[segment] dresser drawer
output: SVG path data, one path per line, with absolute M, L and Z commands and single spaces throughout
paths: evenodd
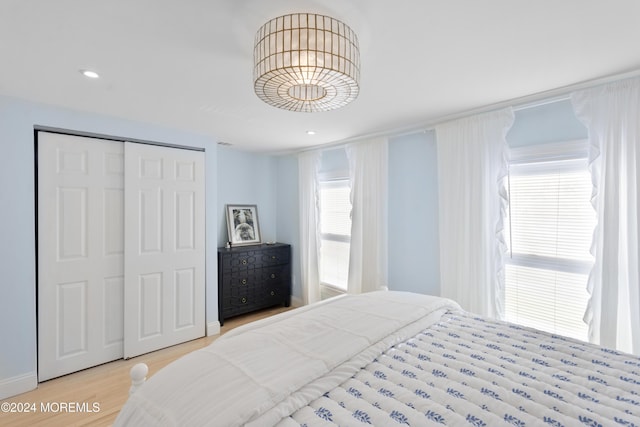
M 248 270 L 237 272 L 235 272 L 222 276 L 219 286 L 221 287 L 223 294 L 234 289 L 241 289 L 255 286 L 261 284 L 263 275 L 261 269 L 257 270 Z
M 289 264 L 290 260 L 290 250 L 287 246 L 287 248 L 276 248 L 264 251 L 261 257 L 262 264 L 265 266 L 274 265 L 285 264 Z
M 222 276 L 220 285 L 224 293 L 231 289 L 242 288 L 251 288 L 257 286 L 272 286 L 290 281 L 289 266 L 275 266 L 273 267 L 261 268 L 246 270 L 235 271 Z
M 280 285 L 264 288 L 239 288 L 222 297 L 223 308 L 223 317 L 229 317 L 236 314 L 241 314 L 262 308 L 285 303 L 289 293 L 285 286 Z
M 233 252 L 223 254 L 220 268 L 224 271 L 237 271 L 246 270 L 281 264 L 289 264 L 289 248 L 274 248 L 263 250 L 251 250 L 240 252 Z

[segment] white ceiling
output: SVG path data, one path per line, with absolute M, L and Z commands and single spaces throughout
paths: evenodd
M 189 0 L 0 0 L 0 94 L 205 134 L 247 150 L 275 152 L 335 142 L 371 135 L 414 129 L 466 111 L 617 74 L 640 70 L 640 0 Z M 359 36 L 361 51 L 361 84 L 359 98 L 342 109 L 318 113 L 294 113 L 265 105 L 253 92 L 252 69 L 254 34 L 270 18 L 293 12 L 314 12 L 329 15 L 347 23 Z M 78 69 L 91 69 L 100 73 L 101 79 L 91 80 L 79 74 Z M 315 136 L 305 135 L 307 130 L 316 130 Z

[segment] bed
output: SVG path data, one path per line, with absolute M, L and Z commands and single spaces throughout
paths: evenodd
M 437 426 L 536 426 L 640 426 L 640 358 L 566 338 L 511 324 L 480 317 L 465 312 L 452 300 L 411 293 L 386 291 L 339 297 L 277 315 L 230 331 L 205 348 L 184 356 L 156 373 L 131 395 L 118 416 L 115 426 L 306 426 Z

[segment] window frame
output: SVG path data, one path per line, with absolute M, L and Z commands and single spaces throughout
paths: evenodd
M 547 143 L 511 149 L 509 163 L 509 174 L 507 182 L 507 192 L 510 198 L 512 177 L 517 175 L 526 176 L 556 172 L 588 171 L 588 139 L 575 140 Z M 568 259 L 561 256 L 556 257 L 513 252 L 512 231 L 511 202 L 509 202 L 505 228 L 506 240 L 509 252 L 504 258 L 505 267 L 510 266 L 552 271 L 559 273 L 574 273 L 588 276 L 594 265 L 594 259 L 584 260 Z M 504 290 L 506 294 L 508 285 L 507 278 L 505 274 Z M 506 317 L 506 296 L 505 294 L 505 319 Z M 550 302 L 556 303 L 555 297 Z
M 545 174 L 551 172 L 582 172 L 588 168 L 588 158 L 580 152 L 576 152 L 572 155 L 580 157 L 573 158 L 565 157 L 558 159 L 551 159 L 543 157 L 541 161 L 536 161 L 535 157 L 529 157 L 528 160 L 521 159 L 518 163 L 510 162 L 509 167 L 509 186 L 510 184 L 511 176 L 517 175 L 524 176 L 530 176 L 538 174 Z M 563 272 L 572 273 L 588 274 L 591 270 L 593 266 L 593 261 L 586 261 L 576 260 L 559 257 L 551 257 L 538 255 L 524 254 L 516 254 L 512 252 L 512 245 L 509 243 L 509 256 L 506 261 L 507 264 L 520 265 L 535 268 L 541 268 L 550 269 Z M 551 166 L 543 167 L 543 163 L 557 163 Z M 517 169 L 517 173 L 513 174 L 513 168 Z M 511 229 L 511 220 L 508 225 Z
M 347 177 L 345 180 L 344 178 L 340 179 L 323 180 L 319 180 L 319 190 L 322 190 L 322 187 L 327 187 L 342 188 L 346 186 L 340 184 L 345 182 L 347 183 L 346 187 L 350 189 L 350 181 Z M 329 240 L 339 242 L 346 243 L 350 243 L 351 239 L 351 234 L 347 235 L 330 233 L 322 233 L 320 230 L 319 234 L 321 239 Z M 321 203 L 319 203 L 320 211 L 322 208 Z
M 317 194 L 319 217 L 319 221 L 322 216 L 322 206 L 320 192 L 324 186 L 338 186 L 343 187 L 343 185 L 339 185 L 345 183 L 350 190 L 351 186 L 351 180 L 348 172 L 339 171 L 335 171 L 331 173 L 320 173 L 318 176 L 318 196 Z M 319 222 L 318 226 L 318 235 L 320 243 L 324 240 L 342 243 L 351 243 L 351 229 L 348 235 L 337 234 L 331 233 L 321 233 L 322 226 Z M 343 287 L 338 284 L 327 282 L 322 280 L 322 274 L 320 274 L 320 285 L 325 288 L 327 288 L 330 294 L 336 294 L 345 293 L 347 290 L 347 284 Z M 322 259 L 320 259 L 319 266 L 319 270 L 322 271 Z M 320 258 L 322 250 L 320 250 Z

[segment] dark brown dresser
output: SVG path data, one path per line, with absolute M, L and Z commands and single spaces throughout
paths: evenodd
M 291 248 L 289 244 L 277 243 L 234 247 L 229 249 L 225 248 L 218 248 L 218 299 L 219 319 L 221 326 L 227 318 L 272 306 L 281 304 L 288 307 L 291 300 Z

